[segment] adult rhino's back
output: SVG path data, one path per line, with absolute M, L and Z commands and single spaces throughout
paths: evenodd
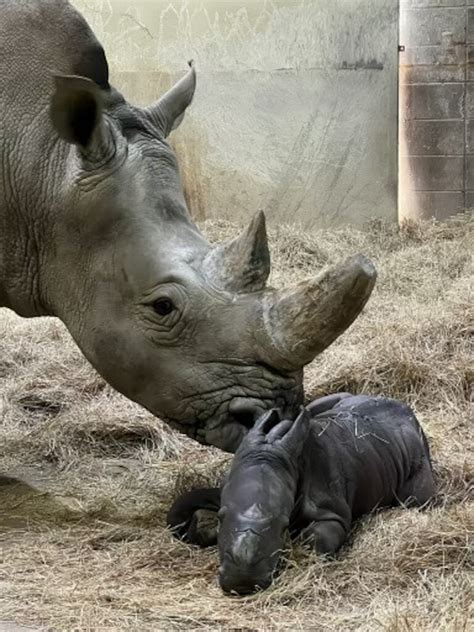
M 0 0 L 0 97 L 2 109 L 12 107 L 18 112 L 18 107 L 23 112 L 36 111 L 49 100 L 52 90 L 52 73 L 83 75 L 92 79 L 102 87 L 108 87 L 108 69 L 104 51 L 83 17 L 65 0 Z
M 0 0 L 0 261 L 0 305 L 11 307 L 23 315 L 47 313 L 38 304 L 38 272 L 35 261 L 40 245 L 56 240 L 46 218 L 54 207 L 62 207 L 59 190 L 68 166 L 67 158 L 72 147 L 60 141 L 51 121 L 49 107 L 54 89 L 53 74 L 80 75 L 88 77 L 104 88 L 108 87 L 108 69 L 104 51 L 81 15 L 66 0 Z
M 0 0 L 0 133 L 3 177 L 0 181 L 0 219 L 12 214 L 18 207 L 17 198 L 24 194 L 34 215 L 41 213 L 41 206 L 49 202 L 54 191 L 53 180 L 61 177 L 59 165 L 65 166 L 64 156 L 70 150 L 66 144 L 58 145 L 58 136 L 53 128 L 49 113 L 50 100 L 53 93 L 53 74 L 81 75 L 88 77 L 104 88 L 108 88 L 108 67 L 103 49 L 81 15 L 66 0 Z M 49 191 L 45 191 L 44 181 L 49 182 Z

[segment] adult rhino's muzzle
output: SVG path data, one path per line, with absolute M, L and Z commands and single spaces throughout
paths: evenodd
M 246 434 L 254 425 L 255 421 L 265 412 L 271 408 L 278 407 L 289 415 L 293 415 L 303 402 L 303 390 L 301 380 L 295 381 L 292 388 L 278 390 L 273 396 L 263 399 L 239 397 L 233 398 L 229 403 L 226 411 L 222 414 L 207 420 L 202 430 L 198 429 L 195 438 L 206 444 L 210 444 L 229 452 L 235 452 Z
M 245 428 L 251 429 L 255 422 L 262 413 L 265 412 L 265 407 L 260 400 L 253 398 L 235 397 L 229 404 L 228 412 L 231 420 L 242 425 Z

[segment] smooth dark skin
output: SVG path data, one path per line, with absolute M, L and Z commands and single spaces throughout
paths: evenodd
M 221 491 L 217 489 L 195 490 L 179 498 L 169 510 L 168 523 L 176 535 L 191 543 L 203 546 L 218 543 L 220 560 L 219 581 L 224 591 L 245 594 L 270 586 L 288 533 L 294 538 L 300 536 L 311 543 L 318 554 L 334 554 L 346 540 L 354 520 L 378 507 L 403 506 L 422 506 L 433 497 L 435 490 L 428 445 L 420 425 L 409 407 L 395 400 L 343 393 L 316 400 L 293 421 L 281 421 L 278 411 L 271 411 L 261 418 L 240 445 Z M 203 533 L 198 526 L 195 512 L 203 508 L 219 511 L 219 533 Z

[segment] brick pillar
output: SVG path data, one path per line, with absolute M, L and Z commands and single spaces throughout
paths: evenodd
M 474 208 L 474 0 L 467 0 L 466 33 L 466 39 L 467 43 L 466 52 L 466 85 L 465 120 L 466 166 L 465 176 L 466 178 L 466 191 L 465 202 L 466 208 Z
M 399 205 L 400 217 L 444 219 L 474 204 L 474 71 L 470 71 L 467 62 L 471 55 L 474 62 L 474 41 L 474 0 L 401 0 L 400 15 L 400 44 L 406 48 L 400 52 L 400 144 Z

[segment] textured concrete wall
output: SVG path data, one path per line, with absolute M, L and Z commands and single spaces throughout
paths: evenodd
M 400 56 L 401 77 L 400 86 L 401 103 L 400 132 L 400 215 L 410 217 L 433 217 L 443 219 L 465 208 L 474 206 L 474 72 L 471 67 L 474 56 L 474 0 L 401 0 L 401 15 L 400 40 L 405 49 Z
M 192 212 L 197 218 L 214 217 L 246 219 L 259 209 L 264 209 L 271 222 L 297 222 L 309 227 L 362 222 L 371 217 L 397 220 L 397 90 L 398 0 L 199 0 L 107 1 L 77 0 L 76 5 L 82 9 L 105 45 L 111 66 L 113 81 L 131 102 L 147 105 L 185 71 L 187 59 L 194 58 L 198 73 L 198 87 L 195 100 L 182 126 L 171 136 L 180 160 L 186 192 Z

